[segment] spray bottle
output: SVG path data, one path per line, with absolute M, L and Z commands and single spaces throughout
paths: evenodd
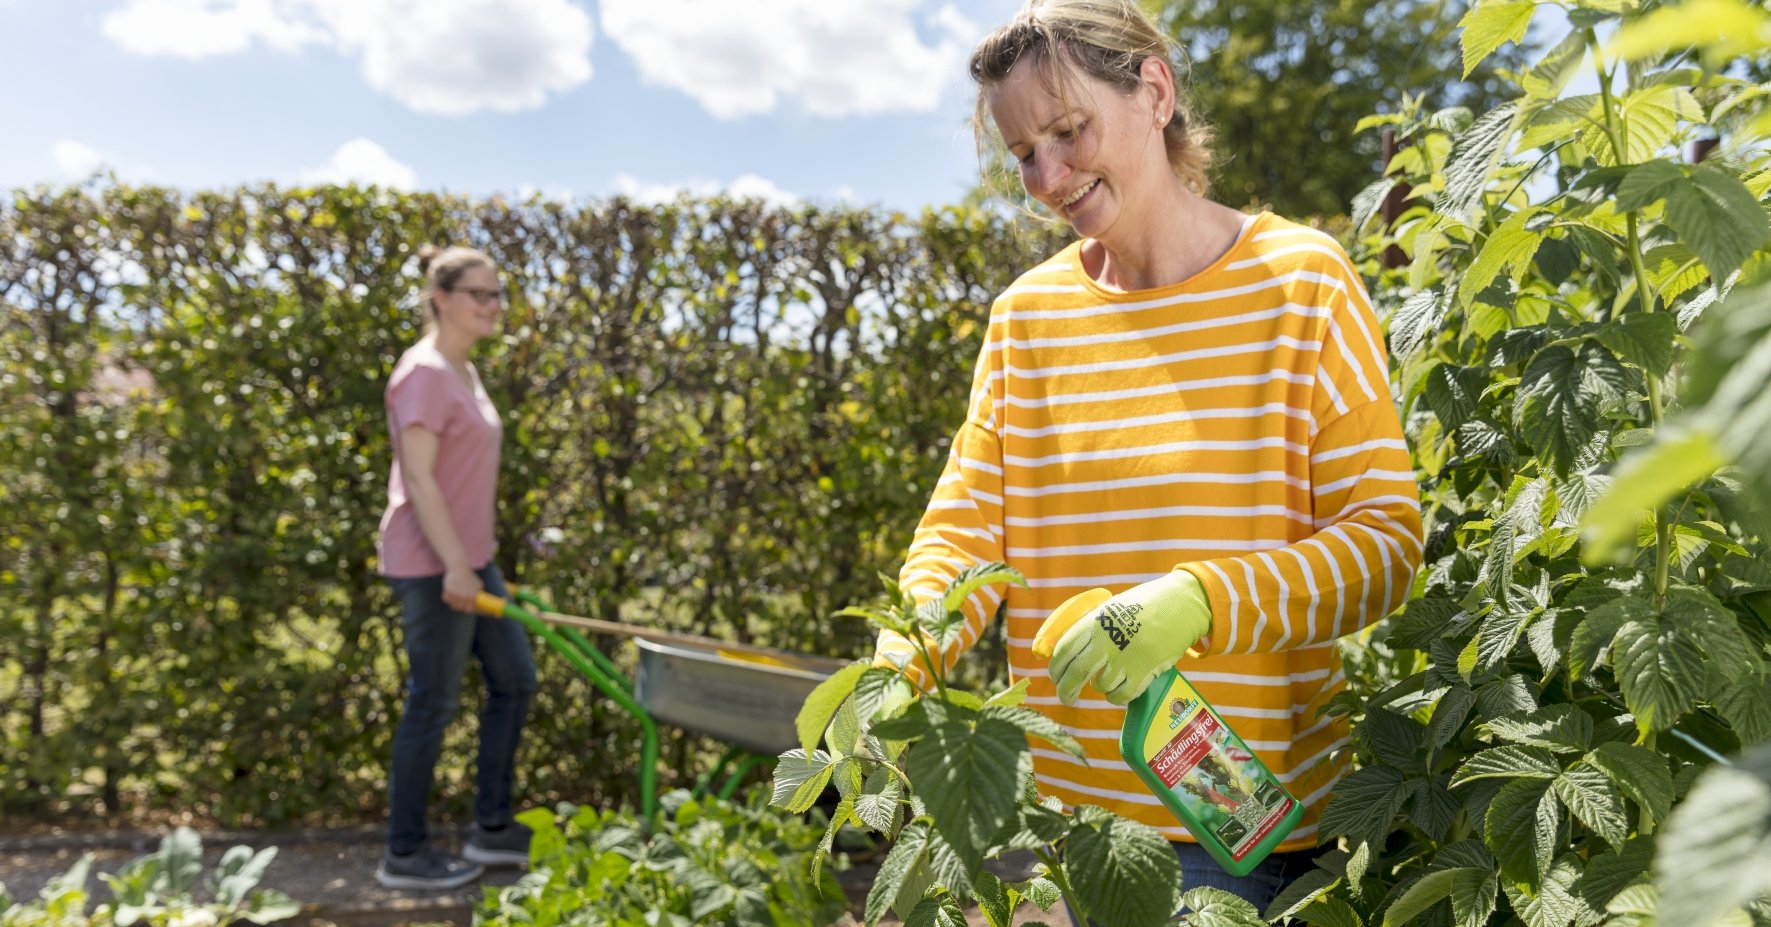
M 1120 754 L 1148 788 L 1184 824 L 1190 835 L 1232 875 L 1246 876 L 1299 824 L 1304 808 L 1176 669 L 1171 666 L 1128 705 L 1120 740 Z M 1070 626 L 1112 598 L 1108 589 L 1095 588 L 1072 597 L 1056 609 L 1032 647 L 1036 655 L 1049 660 L 1055 643 Z

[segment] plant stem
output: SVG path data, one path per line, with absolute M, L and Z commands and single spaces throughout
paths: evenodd
M 1051 878 L 1073 911 L 1075 921 L 1084 925 L 1090 922 L 1084 905 L 1075 895 L 1062 866 L 1056 861 L 1055 854 L 1044 850 L 1034 849 L 1035 855 L 1045 866 Z
M 1627 148 L 1620 128 L 1616 102 L 1610 88 L 1613 72 L 1608 70 L 1594 31 L 1589 28 L 1584 34 L 1593 55 L 1600 87 L 1605 131 L 1612 145 L 1618 163 L 1623 164 L 1627 157 Z M 1655 296 L 1647 275 L 1636 211 L 1625 213 L 1627 238 L 1626 253 L 1631 266 L 1642 314 L 1655 312 Z M 1673 543 L 1673 524 L 1664 507 L 1657 505 L 1654 512 L 1656 549 L 1655 554 L 1654 587 L 1657 606 L 1663 604 L 1668 584 Z M 1659 379 L 1652 371 L 1644 370 L 1651 423 L 1658 434 L 1664 415 L 1664 404 Z

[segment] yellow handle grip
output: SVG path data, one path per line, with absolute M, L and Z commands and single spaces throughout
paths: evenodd
M 1049 660 L 1058 642 L 1074 624 L 1112 598 L 1112 593 L 1104 588 L 1097 587 L 1072 596 L 1053 611 L 1039 628 L 1032 644 L 1033 653 L 1043 659 Z
M 506 600 L 486 592 L 482 592 L 476 595 L 475 604 L 476 610 L 482 614 L 490 617 L 503 618 Z

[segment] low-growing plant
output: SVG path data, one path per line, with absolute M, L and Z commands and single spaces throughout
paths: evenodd
M 894 840 L 865 901 L 865 922 L 875 924 L 890 910 L 909 925 L 965 925 L 964 907 L 975 903 L 990 927 L 1008 927 L 1023 902 L 1050 912 L 1062 899 L 1081 917 L 1120 927 L 1166 924 L 1179 906 L 1190 910 L 1180 923 L 1225 925 L 1260 923 L 1253 906 L 1215 888 L 1182 891 L 1178 858 L 1159 832 L 1095 806 L 1078 806 L 1068 815 L 1055 798 L 1039 796 L 1032 771 L 1030 736 L 1084 759 L 1082 748 L 1061 726 L 1025 705 L 1026 681 L 987 696 L 954 687 L 937 652 L 953 643 L 963 626 L 962 602 L 986 584 L 1024 582 L 1019 572 L 999 563 L 971 567 L 953 580 L 942 596 L 919 604 L 888 577 L 882 603 L 841 611 L 916 642 L 932 691 L 915 693 L 899 670 L 858 661 L 836 673 L 810 695 L 797 720 L 802 747 L 782 754 L 774 774 L 774 803 L 794 813 L 807 811 L 831 785 L 840 797 L 822 839 L 827 848 L 845 826 Z M 1031 851 L 1040 862 L 1037 874 L 1022 881 L 1005 881 L 985 866 L 1012 851 Z
M 531 871 L 510 887 L 488 889 L 475 921 L 486 927 L 539 927 L 567 923 L 596 927 L 688 927 L 699 923 L 738 927 L 782 927 L 833 923 L 844 911 L 843 893 L 831 869 L 823 867 L 830 847 L 820 843 L 820 826 L 771 810 L 760 791 L 749 803 L 694 797 L 680 789 L 660 798 L 660 811 L 649 821 L 624 812 L 560 805 L 556 812 L 536 808 L 518 817 L 533 829 Z
M 257 887 L 278 849 L 271 846 L 255 852 L 245 845 L 229 848 L 207 880 L 203 880 L 202 843 L 196 831 L 182 826 L 164 838 L 156 852 L 132 860 L 116 874 L 100 874 L 113 898 L 87 914 L 88 893 L 84 890 L 93 857 L 87 853 L 67 872 L 49 881 L 34 901 L 15 903 L 0 885 L 0 927 L 129 927 L 137 924 L 152 927 L 222 927 L 242 921 L 266 925 L 295 916 L 301 907 L 281 891 Z

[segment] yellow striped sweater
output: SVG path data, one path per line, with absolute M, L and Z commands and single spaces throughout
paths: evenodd
M 965 604 L 967 627 L 945 662 L 950 667 L 1004 604 L 1011 675 L 1031 682 L 1028 702 L 1070 730 L 1090 756 L 1086 766 L 1038 741 L 1033 744 L 1040 790 L 1071 804 L 1096 804 L 1158 828 L 1170 840 L 1191 839 L 1117 755 L 1123 712 L 1090 687 L 1076 707 L 1063 707 L 1031 643 L 1039 624 L 1062 600 L 1096 585 L 1118 592 L 1179 567 L 1197 576 L 1209 595 L 1213 615 L 1210 636 L 1178 667 L 1306 806 L 1306 817 L 1281 850 L 1313 847 L 1321 808 L 1344 770 L 1345 724 L 1317 717 L 1317 709 L 1346 685 L 1332 642 L 1389 614 L 1406 599 L 1423 553 L 1418 491 L 1390 388 L 1381 332 L 1357 273 L 1332 237 L 1268 213 L 1249 218 L 1232 248 L 1211 266 L 1181 284 L 1133 293 L 1103 289 L 1083 272 L 1077 243 L 1023 275 L 995 301 L 974 378 L 969 410 L 901 570 L 900 585 L 926 600 L 967 565 L 1000 560 L 1024 572 L 1028 587 L 982 589 Z M 909 643 L 888 633 L 878 642 L 881 653 L 904 653 Z

